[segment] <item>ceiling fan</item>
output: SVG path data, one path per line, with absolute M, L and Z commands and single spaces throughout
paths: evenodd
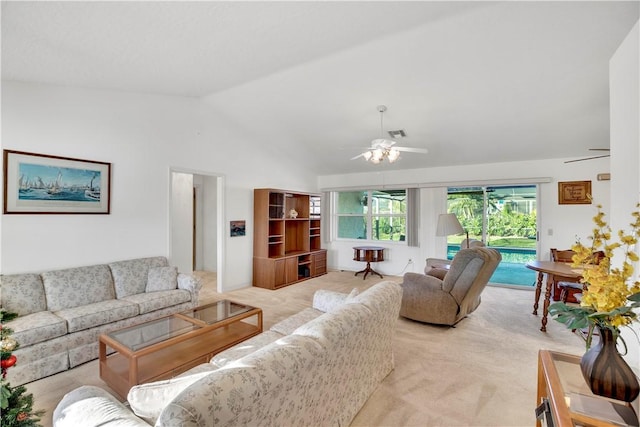
M 563 163 L 569 163 L 582 161 L 595 159 L 599 158 L 610 157 L 610 154 L 604 154 L 600 155 L 588 157 L 577 159 L 566 161 Z M 607 148 L 591 148 L 590 151 L 601 151 L 609 153 L 611 149 Z
M 380 112 L 381 122 L 380 129 L 381 137 L 372 141 L 371 142 L 371 146 L 362 153 L 352 158 L 352 160 L 362 157 L 367 161 L 377 164 L 384 160 L 386 158 L 391 164 L 400 158 L 400 151 L 426 154 L 429 151 L 426 149 L 396 146 L 396 141 L 382 137 L 383 133 L 383 115 L 387 108 L 385 105 L 379 105 L 376 109 Z

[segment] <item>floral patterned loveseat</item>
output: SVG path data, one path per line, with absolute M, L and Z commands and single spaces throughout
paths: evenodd
M 0 303 L 5 310 L 16 313 L 20 316 L 5 324 L 14 330 L 13 336 L 21 345 L 14 353 L 19 362 L 8 373 L 9 381 L 15 386 L 36 380 L 71 368 L 88 361 L 98 358 L 98 339 L 100 334 L 188 309 L 196 306 L 201 283 L 190 275 L 178 273 L 175 267 L 170 267 L 165 257 L 152 257 L 120 261 L 112 263 L 50 271 L 37 274 L 24 274 L 4 275 L 0 277 Z
M 217 355 L 208 363 L 200 365 L 173 379 L 134 386 L 129 392 L 127 407 L 103 389 L 93 386 L 84 386 L 67 393 L 53 413 L 53 427 L 119 425 L 147 427 L 151 425 L 167 427 L 172 426 L 348 426 L 382 380 L 392 371 L 394 364 L 392 342 L 399 316 L 402 288 L 395 282 L 383 281 L 356 295 L 354 291 L 349 295 L 323 290 L 315 292 L 312 306 L 282 321 L 268 330 Z

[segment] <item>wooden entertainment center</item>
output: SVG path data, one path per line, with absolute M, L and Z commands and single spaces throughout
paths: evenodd
M 321 198 L 320 194 L 303 193 L 274 189 L 254 189 L 254 231 L 253 286 L 275 289 L 315 277 L 326 274 L 326 250 L 321 248 L 320 226 L 321 222 Z

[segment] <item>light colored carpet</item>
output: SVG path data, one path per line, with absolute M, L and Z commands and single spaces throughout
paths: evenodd
M 540 316 L 531 315 L 534 295 L 533 291 L 489 286 L 484 290 L 479 308 L 453 328 L 428 325 L 400 318 L 394 345 L 396 367 L 371 397 L 353 421 L 352 426 L 530 426 L 535 423 L 534 410 L 536 397 L 537 355 L 539 349 L 550 349 L 576 354 L 584 353 L 584 342 L 557 322 L 549 320 L 546 333 L 540 332 Z M 354 277 L 353 272 L 331 272 L 326 275 L 274 291 L 251 287 L 219 295 L 215 291 L 215 275 L 198 273 L 203 280 L 202 303 L 226 298 L 263 308 L 265 329 L 311 304 L 313 293 L 318 289 L 330 289 L 343 292 L 356 288 L 363 290 L 380 281 L 377 277 Z M 42 422 L 43 427 L 50 427 L 53 410 L 64 394 L 83 384 L 92 384 L 110 390 L 99 378 L 97 361 L 92 361 L 75 369 L 27 384 L 27 390 L 34 395 L 35 408 L 47 410 Z M 385 280 L 402 281 L 401 277 L 385 277 Z

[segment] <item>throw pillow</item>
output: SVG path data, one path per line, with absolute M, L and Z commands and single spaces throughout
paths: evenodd
M 207 370 L 207 371 L 181 377 L 176 377 L 169 380 L 154 382 L 133 386 L 128 393 L 127 400 L 132 410 L 136 415 L 144 419 L 153 426 L 163 410 L 175 397 L 192 384 L 210 374 L 214 370 Z
M 145 291 L 150 292 L 172 290 L 177 288 L 177 267 L 156 267 L 149 269 L 146 288 Z

